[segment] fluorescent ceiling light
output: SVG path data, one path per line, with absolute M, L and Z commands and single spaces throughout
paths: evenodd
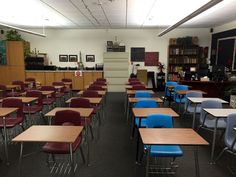
M 178 22 L 171 26 L 166 29 L 157 35 L 160 36 L 158 37 L 162 36 L 172 30 L 176 28 L 182 24 L 198 15 L 212 7 L 222 1 L 224 0 L 211 0 L 211 1 L 202 6 L 184 18 Z
M 147 17 L 143 25 L 144 26 L 151 26 L 149 27 L 156 26 L 168 26 L 173 24 L 177 22 L 187 16 L 187 15 L 201 7 L 203 5 L 210 1 L 211 0 L 157 0 L 149 15 Z M 147 3 L 146 0 L 145 3 Z
M 10 25 L 14 25 L 30 27 L 40 27 L 44 26 L 47 27 L 62 26 L 71 25 L 71 22 L 66 19 L 61 15 L 38 0 L 1 0 L 0 11 L 0 22 L 5 23 Z

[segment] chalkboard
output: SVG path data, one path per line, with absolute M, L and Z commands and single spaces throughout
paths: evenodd
M 144 62 L 145 56 L 145 48 L 143 47 L 135 48 L 137 47 L 131 47 L 131 61 L 135 61 Z
M 4 41 L 0 41 L 0 65 L 6 65 L 7 64 L 6 53 L 6 42 Z

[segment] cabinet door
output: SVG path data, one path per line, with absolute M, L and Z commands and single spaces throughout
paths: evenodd
M 90 85 L 91 83 L 92 81 L 93 83 L 93 72 L 83 72 L 83 76 L 84 80 L 83 79 L 84 87 Z
M 11 84 L 11 81 L 10 74 L 8 66 L 0 66 L 0 83 L 3 84 Z
M 45 73 L 43 72 L 26 72 L 26 78 L 31 78 L 29 77 L 34 78 L 35 78 L 36 82 L 40 82 L 42 84 L 40 85 L 45 85 Z
M 93 81 L 96 81 L 97 78 L 103 78 L 103 72 L 93 72 Z
M 24 45 L 22 41 L 7 41 L 7 65 L 12 66 L 20 66 L 24 67 Z
M 52 81 L 53 83 L 55 81 L 54 72 L 45 72 L 45 85 L 52 85 Z
M 64 74 L 64 72 L 57 72 L 53 73 L 55 74 L 54 78 L 55 76 L 55 81 L 61 81 L 64 77 L 65 79 Z

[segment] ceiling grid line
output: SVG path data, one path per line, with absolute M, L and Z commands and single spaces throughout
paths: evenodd
M 91 21 L 93 20 L 89 20 L 91 19 L 83 13 L 75 3 L 71 0 L 68 1 L 83 15 L 95 28 L 97 26 Z
M 41 0 L 40 1 L 55 11 L 61 15 L 65 18 L 67 19 L 75 25 L 81 26 L 80 25 L 69 18 L 62 13 L 58 10 L 47 3 L 45 1 Z
M 85 4 L 84 0 L 81 0 L 84 6 L 87 10 L 93 19 L 97 22 L 99 26 L 101 26 L 100 22 L 98 20 L 93 14 L 86 3 Z
M 98 3 L 103 12 L 104 15 L 108 23 L 110 28 L 112 28 L 111 25 L 111 24 L 108 18 L 102 5 L 102 2 L 101 4 L 99 0 L 98 1 Z

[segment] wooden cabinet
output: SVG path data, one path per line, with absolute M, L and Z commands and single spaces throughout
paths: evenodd
M 84 87 L 83 82 L 83 76 L 75 76 L 75 73 L 73 72 L 65 72 L 64 74 L 66 79 L 67 78 L 72 79 L 72 86 L 73 90 L 83 90 Z
M 45 85 L 52 85 L 52 81 L 53 83 L 55 81 L 54 72 L 45 72 Z
M 198 64 L 200 63 L 199 54 L 199 46 L 197 45 L 190 45 L 186 46 L 180 45 L 171 45 L 169 46 L 168 59 L 168 80 L 177 80 L 179 75 L 184 72 L 190 72 L 190 70 L 194 71 L 196 72 L 198 68 Z
M 60 81 L 64 78 L 65 78 L 64 72 L 55 72 L 54 75 L 55 73 L 54 77 L 55 81 Z
M 35 78 L 36 80 L 37 81 L 41 83 L 41 85 L 45 85 L 45 72 L 26 72 L 25 76 L 26 74 L 26 78 L 32 77 L 30 78 Z
M 93 80 L 93 72 L 85 72 L 87 71 L 83 72 L 83 79 L 84 77 L 83 81 L 83 85 L 85 86 L 90 85 L 90 84 Z
M 97 72 L 93 72 L 93 81 L 96 81 L 97 78 L 103 78 L 103 72 L 99 72 L 95 71 Z

